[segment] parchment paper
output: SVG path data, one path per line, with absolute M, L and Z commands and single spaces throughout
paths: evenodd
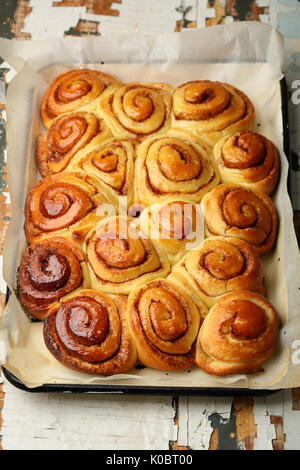
M 95 38 L 70 38 L 20 42 L 0 39 L 0 56 L 5 58 L 18 72 L 9 86 L 6 100 L 7 124 L 7 160 L 8 186 L 11 192 L 12 218 L 7 231 L 4 250 L 4 278 L 11 289 L 15 289 L 17 270 L 26 242 L 23 230 L 25 201 L 28 191 L 38 178 L 34 157 L 35 138 L 43 129 L 39 114 L 39 106 L 42 96 L 52 79 L 58 74 L 70 68 L 86 66 L 111 73 L 123 81 L 165 81 L 174 86 L 190 80 L 201 79 L 219 80 L 233 84 L 246 93 L 253 102 L 256 110 L 256 130 L 272 140 L 279 147 L 281 160 L 280 182 L 273 196 L 280 220 L 276 247 L 262 258 L 268 299 L 274 304 L 280 316 L 281 322 L 279 343 L 276 354 L 264 366 L 265 372 L 253 375 L 216 378 L 205 373 L 195 366 L 190 371 L 166 373 L 149 369 L 134 369 L 127 374 L 105 378 L 73 371 L 59 364 L 46 348 L 42 338 L 42 323 L 30 322 L 13 293 L 1 319 L 1 363 L 29 387 L 34 387 L 47 383 L 84 384 L 98 384 L 110 382 L 125 385 L 204 387 L 247 387 L 255 389 L 274 389 L 300 386 L 300 277 L 300 257 L 293 226 L 293 213 L 287 190 L 288 163 L 282 148 L 282 120 L 280 86 L 283 43 L 281 35 L 274 29 L 264 24 L 253 22 L 243 22 L 211 27 L 203 30 L 170 34 L 152 35 L 116 33 Z

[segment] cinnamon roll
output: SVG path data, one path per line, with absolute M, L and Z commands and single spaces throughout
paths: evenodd
M 85 244 L 85 254 L 90 276 L 92 288 L 107 293 L 113 293 L 128 294 L 134 285 L 140 281 L 146 282 L 169 273 L 170 269 L 169 263 L 165 252 L 155 245 L 136 225 L 136 221 L 133 217 L 120 216 L 111 218 L 101 221 L 87 236 Z
M 221 138 L 225 135 L 241 130 L 253 128 L 255 119 L 255 113 L 253 105 L 249 98 L 241 91 L 231 85 L 224 83 L 205 80 L 201 81 L 193 81 L 185 83 L 175 88 L 173 95 L 173 103 L 172 128 L 182 128 L 187 129 L 199 136 L 208 144 L 212 146 Z
M 89 229 L 105 216 L 105 210 L 103 214 L 98 210 L 101 205 L 113 204 L 109 194 L 99 183 L 96 179 L 84 173 L 85 172 L 65 172 L 47 177 L 41 180 L 32 188 L 27 197 L 25 209 L 25 232 L 27 239 L 30 243 L 46 237 L 57 235 L 69 237 L 75 242 L 81 245 Z
M 261 191 L 267 194 L 271 194 L 277 182 L 279 167 L 279 160 L 278 151 L 274 144 L 268 139 L 259 133 L 251 131 L 241 131 L 229 136 L 223 138 L 214 146 L 214 156 L 220 175 L 221 181 L 225 183 L 234 183 L 241 184 L 252 189 Z
M 219 181 L 219 177 L 214 164 L 210 158 L 209 152 L 200 140 L 188 133 L 180 131 L 170 131 L 167 135 L 159 137 L 154 137 L 147 139 L 141 143 L 137 151 L 136 170 L 136 185 L 137 197 L 140 202 L 146 205 L 168 202 L 172 200 L 182 200 L 186 202 L 199 203 L 204 195 L 217 185 Z
M 170 126 L 170 121 L 172 101 L 172 86 L 162 83 L 143 83 L 133 82 L 119 86 L 106 95 L 101 98 L 99 102 L 98 112 L 107 122 L 113 134 L 117 137 L 135 137 L 141 139 L 153 134 L 161 134 L 167 131 Z
M 127 312 L 129 320 L 129 324 L 138 352 L 138 358 L 145 366 L 156 369 L 168 371 L 186 369 L 192 366 L 195 362 L 195 346 L 200 324 L 207 311 L 204 305 L 196 306 L 183 290 L 171 282 L 165 279 L 158 279 L 147 283 L 138 285 L 130 293 Z
M 19 271 L 18 289 L 21 303 L 30 315 L 38 319 L 44 319 L 48 313 L 50 308 L 55 305 L 61 298 L 81 287 L 85 288 L 89 287 L 89 279 L 82 251 L 68 240 L 60 237 L 54 237 L 30 245 L 26 250 L 22 258 Z
M 186 257 L 175 266 L 173 271 L 169 276 L 169 278 L 181 284 L 185 291 L 190 293 L 192 298 L 199 297 L 210 307 L 224 294 L 231 291 L 241 290 L 245 289 L 258 292 L 265 296 L 265 290 L 263 280 L 262 262 L 256 253 L 248 243 L 241 239 L 230 237 L 215 237 L 204 240 L 200 247 L 195 249 L 188 253 Z
M 127 297 L 119 295 L 109 297 L 101 293 L 89 289 L 82 290 L 62 301 L 50 311 L 44 323 L 44 337 L 46 346 L 58 361 L 70 368 L 87 373 L 107 376 L 128 371 L 135 364 L 137 356 L 135 346 L 128 329 L 126 315 Z
M 198 242 L 203 239 L 203 218 L 199 208 L 196 204 L 186 203 L 182 201 L 172 201 L 162 204 L 155 204 L 150 206 L 143 211 L 140 217 L 141 226 L 148 235 L 150 239 L 155 240 L 158 246 L 165 250 L 168 256 L 171 265 L 177 263 L 186 253 L 188 249 Z
M 259 294 L 245 290 L 227 293 L 220 298 L 208 313 L 201 327 L 197 341 L 196 363 L 202 369 L 210 374 L 221 376 L 237 373 L 255 373 L 263 370 L 262 363 L 271 358 L 275 351 L 277 343 L 279 323 L 278 315 L 271 303 Z
M 262 255 L 271 250 L 276 239 L 277 227 L 277 215 L 275 206 L 269 196 L 259 191 L 255 191 L 236 184 L 226 184 L 224 183 L 213 189 L 203 200 L 204 215 L 206 227 L 209 235 L 221 235 L 240 238 L 250 243 L 256 252 L 260 255 Z
M 36 159 L 40 174 L 44 177 L 63 171 L 79 150 L 83 148 L 97 136 L 97 143 L 101 142 L 106 139 L 111 135 L 109 129 L 103 120 L 97 118 L 94 114 L 82 112 L 78 112 L 61 116 L 55 120 L 48 131 L 38 136 L 36 148 Z
M 60 115 L 80 110 L 89 111 L 96 109 L 98 100 L 102 94 L 109 93 L 112 88 L 120 83 L 116 78 L 111 75 L 103 73 L 98 71 L 86 69 L 74 69 L 60 75 L 53 80 L 47 89 L 43 97 L 40 110 L 42 120 L 46 128 L 49 129 L 56 118 Z
M 130 207 L 134 201 L 134 171 L 135 149 L 136 142 L 132 139 L 123 139 L 111 138 L 103 142 L 98 142 L 96 138 L 95 140 L 83 150 L 78 153 L 68 166 L 67 170 L 82 170 L 98 179 L 105 187 L 112 197 L 117 202 L 119 197 L 127 197 L 127 206 Z

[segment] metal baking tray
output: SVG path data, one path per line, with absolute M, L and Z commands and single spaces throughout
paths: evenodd
M 241 388 L 185 387 L 153 386 L 129 386 L 109 384 L 92 384 L 88 385 L 70 384 L 45 384 L 41 386 L 30 388 L 4 367 L 2 367 L 3 374 L 10 383 L 19 389 L 32 393 L 51 392 L 58 393 L 62 392 L 67 393 L 86 393 L 119 394 L 132 394 L 139 395 L 144 394 L 176 396 L 186 395 L 201 396 L 257 396 L 265 396 L 279 392 L 281 390 L 255 389 Z M 281 98 L 282 121 L 283 143 L 283 149 L 289 163 L 289 171 L 287 185 L 288 192 L 291 198 L 291 157 L 289 133 L 288 110 L 288 88 L 285 76 L 280 80 Z M 7 287 L 6 298 L 6 304 L 10 296 L 10 291 Z

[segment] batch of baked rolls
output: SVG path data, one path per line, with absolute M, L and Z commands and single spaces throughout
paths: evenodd
M 28 193 L 25 210 L 25 230 L 28 246 L 22 257 L 18 278 L 18 293 L 21 304 L 30 317 L 43 321 L 44 343 L 58 361 L 70 368 L 92 374 L 111 375 L 128 371 L 137 365 L 164 371 L 182 370 L 197 366 L 208 374 L 223 376 L 235 373 L 263 372 L 264 364 L 274 354 L 277 344 L 279 324 L 278 314 L 267 298 L 261 257 L 271 250 L 276 240 L 277 216 L 271 197 L 278 180 L 279 155 L 274 143 L 255 131 L 255 111 L 251 100 L 241 91 L 230 84 L 205 80 L 190 81 L 174 88 L 164 83 L 123 83 L 113 76 L 89 69 L 67 71 L 51 82 L 41 101 L 41 118 L 46 129 L 36 140 L 36 161 L 41 177 Z

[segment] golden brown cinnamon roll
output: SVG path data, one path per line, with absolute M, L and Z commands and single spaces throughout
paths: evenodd
M 25 211 L 25 232 L 27 239 L 30 243 L 43 238 L 56 235 L 70 237 L 75 242 L 82 244 L 87 233 L 105 214 L 104 210 L 102 217 L 99 207 L 103 204 L 113 204 L 108 192 L 99 183 L 96 179 L 84 173 L 85 172 L 65 172 L 47 177 L 41 180 L 32 188 L 27 197 Z
M 110 91 L 113 86 L 121 82 L 111 75 L 103 73 L 98 71 L 86 69 L 75 69 L 62 74 L 53 80 L 47 89 L 43 97 L 41 105 L 41 118 L 46 128 L 49 129 L 55 119 L 60 115 L 80 110 L 89 111 L 93 111 L 97 106 L 97 100 L 102 94 Z
M 207 311 L 206 307 L 202 304 L 195 305 L 182 289 L 166 279 L 159 279 L 146 283 L 137 285 L 130 293 L 127 312 L 131 331 L 137 347 L 139 361 L 148 367 L 160 370 L 177 370 L 189 368 L 195 363 L 195 343 L 201 322 Z
M 198 297 L 204 301 L 204 303 L 210 307 L 224 294 L 231 291 L 241 290 L 245 289 L 258 292 L 264 295 L 265 291 L 263 280 L 262 264 L 260 259 L 251 246 L 244 240 L 232 237 L 215 237 L 204 240 L 200 247 L 189 252 L 186 257 L 175 266 L 173 272 L 169 275 L 169 279 L 178 282 L 183 287 L 185 291 L 190 293 L 193 299 Z
M 127 197 L 127 207 L 131 206 L 134 201 L 134 170 L 135 150 L 136 142 L 132 139 L 123 139 L 111 138 L 102 142 L 98 142 L 96 137 L 91 144 L 77 154 L 66 170 L 82 170 L 98 179 L 105 187 L 117 203 L 119 197 Z
M 279 321 L 277 313 L 269 301 L 259 294 L 245 290 L 227 293 L 219 299 L 204 320 L 200 330 L 197 342 L 196 362 L 199 367 L 210 374 L 221 376 L 237 373 L 254 373 L 262 370 L 262 363 L 266 361 L 274 354 L 277 343 Z
M 277 227 L 277 216 L 276 209 L 270 197 L 259 191 L 255 191 L 236 184 L 226 184 L 224 183 L 213 189 L 203 200 L 204 215 L 206 227 L 209 235 L 221 235 L 240 238 L 250 243 L 256 252 L 260 255 L 262 255 L 271 250 L 276 239 Z
M 36 148 L 36 159 L 40 174 L 44 177 L 63 171 L 79 150 L 80 150 L 96 138 L 96 142 L 99 143 L 106 139 L 111 135 L 109 129 L 104 121 L 97 118 L 94 114 L 81 112 L 77 112 L 61 116 L 55 120 L 48 131 L 38 136 Z
M 121 216 L 107 219 L 100 222 L 97 227 L 91 230 L 86 239 L 85 246 L 85 254 L 90 276 L 92 288 L 107 293 L 115 293 L 128 294 L 132 288 L 137 282 L 142 281 L 146 282 L 155 278 L 169 274 L 170 268 L 166 253 L 149 240 L 144 233 L 137 230 L 135 224 L 135 219 L 131 217 Z
M 234 183 L 241 184 L 252 189 L 261 191 L 267 194 L 271 194 L 277 182 L 279 167 L 279 159 L 278 150 L 272 142 L 262 135 L 256 132 L 250 131 L 241 131 L 229 136 L 223 138 L 214 146 L 214 156 L 220 175 L 221 181 L 225 183 Z
M 29 246 L 25 252 L 22 258 L 19 270 L 19 294 L 21 303 L 26 310 L 35 318 L 42 319 L 48 314 L 50 308 L 55 305 L 63 297 L 81 287 L 85 288 L 89 287 L 89 279 L 82 251 L 68 240 L 59 237 L 55 237 L 40 241 Z
M 45 344 L 58 361 L 70 368 L 92 374 L 98 374 L 107 376 L 128 371 L 135 364 L 137 356 L 135 346 L 128 329 L 126 315 L 127 297 L 119 295 L 109 297 L 101 293 L 89 289 L 82 290 L 62 301 L 50 311 L 44 323 L 44 334 Z
M 180 131 L 170 131 L 167 135 L 159 137 L 152 137 L 142 142 L 137 151 L 136 170 L 136 189 L 139 202 L 148 205 L 168 202 L 172 200 L 182 200 L 186 202 L 199 203 L 204 195 L 218 184 L 219 178 L 217 171 L 209 155 L 209 152 L 200 140 L 188 133 Z
M 170 122 L 172 99 L 172 86 L 162 83 L 143 83 L 133 82 L 119 86 L 106 95 L 100 100 L 98 109 L 99 113 L 107 122 L 113 134 L 117 137 L 135 137 L 141 139 L 153 134 L 160 134 L 166 132 L 170 126 Z
M 140 217 L 141 226 L 148 235 L 151 240 L 155 240 L 156 244 L 166 251 L 171 265 L 177 263 L 195 243 L 200 242 L 203 238 L 203 218 L 199 208 L 196 204 L 188 203 L 181 201 L 172 201 L 162 204 L 154 204 L 145 209 L 142 213 Z
M 173 104 L 172 127 L 187 129 L 199 136 L 208 144 L 212 146 L 223 136 L 241 130 L 253 128 L 255 119 L 255 113 L 253 105 L 247 96 L 242 92 L 231 85 L 224 83 L 204 80 L 202 81 L 193 81 L 185 83 L 175 88 L 173 95 Z

